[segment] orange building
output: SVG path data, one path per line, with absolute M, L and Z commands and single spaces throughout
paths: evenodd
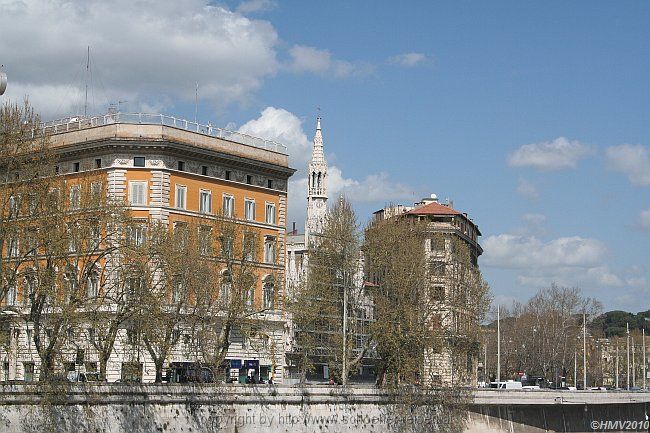
M 75 177 L 90 176 L 100 180 L 109 197 L 124 200 L 132 217 L 143 222 L 159 221 L 172 227 L 190 222 L 200 225 L 216 221 L 222 216 L 232 217 L 237 224 L 257 234 L 260 247 L 252 259 L 258 276 L 253 292 L 253 303 L 266 308 L 265 285 L 272 274 L 274 296 L 282 298 L 285 285 L 285 236 L 288 178 L 296 171 L 289 167 L 286 147 L 281 144 L 210 126 L 161 115 L 127 114 L 118 113 L 89 118 L 69 118 L 42 125 L 56 154 L 56 173 L 66 179 L 71 200 L 76 200 Z M 270 360 L 235 341 L 227 358 L 233 360 L 233 365 L 257 366 L 256 375 L 271 377 L 281 380 L 284 361 L 283 333 L 285 318 L 279 302 L 272 303 L 264 319 L 272 329 L 272 337 L 278 345 L 278 359 Z M 29 338 L 17 339 L 15 354 L 4 358 L 0 379 L 24 379 L 37 359 L 21 359 L 21 352 L 31 352 Z M 116 349 L 116 357 L 107 372 L 108 381 L 119 379 L 123 361 Z M 144 359 L 142 377 L 145 381 L 151 378 L 151 370 Z M 21 298 L 19 293 L 9 300 L 18 303 Z M 277 371 L 268 371 L 272 363 Z

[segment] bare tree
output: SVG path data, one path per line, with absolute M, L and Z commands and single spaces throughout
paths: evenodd
M 296 332 L 297 361 L 301 372 L 301 381 L 304 382 L 307 372 L 313 369 L 314 363 L 319 363 L 328 366 L 332 376 L 341 380 L 346 380 L 348 375 L 362 360 L 370 345 L 370 340 L 363 337 L 360 328 L 361 322 L 357 319 L 363 304 L 364 293 L 360 234 L 356 216 L 349 202 L 342 197 L 327 213 L 322 233 L 313 235 L 314 241 L 309 247 L 309 260 L 306 280 L 299 290 L 291 306 Z M 357 336 L 366 341 L 359 342 Z

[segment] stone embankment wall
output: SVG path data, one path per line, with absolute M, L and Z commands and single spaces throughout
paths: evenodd
M 344 391 L 341 387 L 318 386 L 310 387 L 255 386 L 121 385 L 76 385 L 60 384 L 44 387 L 37 385 L 0 385 L 0 432 L 24 433 L 49 432 L 95 432 L 99 433 L 200 432 L 256 433 L 277 432 L 383 432 L 400 431 L 404 420 L 414 420 L 418 432 L 438 431 L 430 418 L 417 409 L 412 413 L 395 402 L 394 396 L 371 388 L 352 388 Z M 495 432 L 528 433 L 547 431 L 579 432 L 596 431 L 649 431 L 642 423 L 646 420 L 650 406 L 650 393 L 609 394 L 565 393 L 560 396 L 550 393 L 528 393 L 518 392 L 475 393 L 467 417 L 467 432 Z M 606 421 L 637 421 L 638 428 L 632 430 L 632 424 L 617 429 Z M 595 422 L 605 422 L 592 429 Z

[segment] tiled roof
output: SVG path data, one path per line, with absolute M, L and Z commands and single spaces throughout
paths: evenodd
M 436 202 L 432 202 L 426 205 L 418 207 L 406 213 L 412 215 L 461 215 L 461 213 L 447 206 L 440 204 Z

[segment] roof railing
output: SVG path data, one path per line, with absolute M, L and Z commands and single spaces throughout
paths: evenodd
M 204 135 L 276 152 L 288 155 L 286 145 L 270 140 L 260 138 L 239 132 L 216 127 L 210 124 L 204 124 L 175 117 L 161 114 L 137 113 L 123 113 L 119 112 L 96 116 L 73 116 L 42 123 L 40 131 L 44 134 L 55 134 L 120 123 L 129 124 L 161 125 L 189 131 Z

